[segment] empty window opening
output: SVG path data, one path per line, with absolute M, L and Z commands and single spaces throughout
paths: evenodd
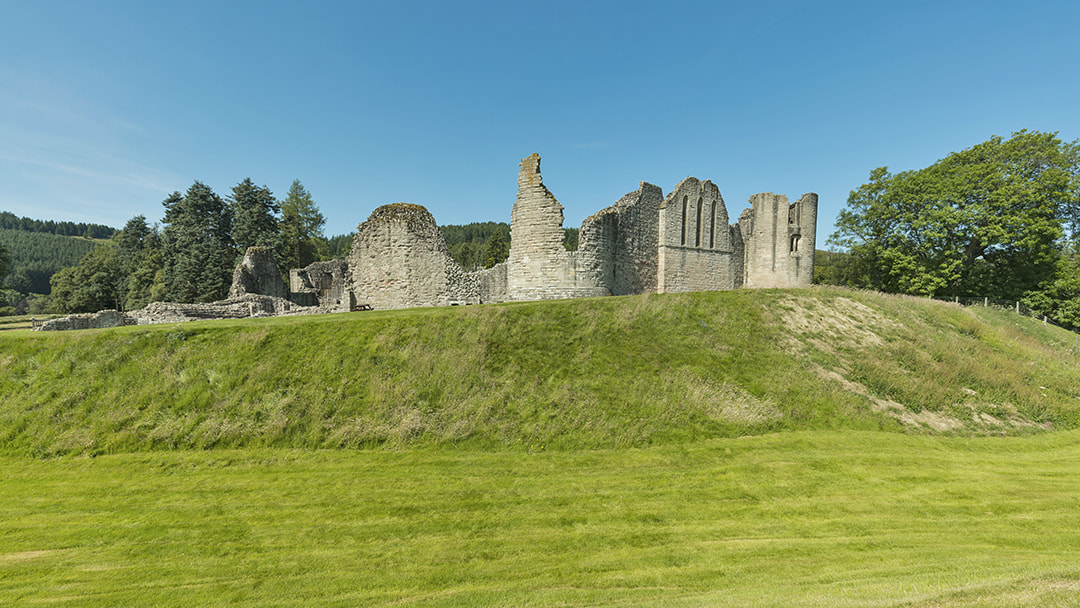
M 795 235 L 791 237 L 791 241 L 790 252 L 798 252 L 798 245 L 800 237 L 799 235 Z
M 716 205 L 715 201 L 711 202 L 710 221 L 709 248 L 712 249 L 715 247 L 714 242 L 715 244 L 716 218 Z
M 701 247 L 702 220 L 702 200 L 699 196 L 696 209 L 696 230 L 695 247 Z
M 682 222 L 681 241 L 680 245 L 686 245 L 687 212 L 688 198 L 687 196 L 684 196 L 682 203 Z

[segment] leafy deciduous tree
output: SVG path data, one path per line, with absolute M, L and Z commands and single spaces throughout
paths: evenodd
M 852 273 L 869 287 L 891 292 L 931 295 L 989 295 L 1004 298 L 1017 298 L 1053 277 L 1066 218 L 1076 210 L 1080 144 L 1063 142 L 1051 133 L 1020 131 L 1007 140 L 997 137 L 947 157 L 924 169 L 891 174 L 884 166 L 871 172 L 869 182 L 852 191 L 829 243 L 846 248 L 850 254 L 847 262 L 859 271 Z
M 120 252 L 117 246 L 111 243 L 96 247 L 89 252 L 78 265 L 60 270 L 51 277 L 53 305 L 59 312 L 68 313 L 91 312 L 107 309 L 124 310 L 124 277 Z

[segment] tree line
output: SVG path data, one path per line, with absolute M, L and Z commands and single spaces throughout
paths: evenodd
M 293 182 L 285 199 L 279 201 L 266 186 L 259 186 L 246 177 L 224 198 L 197 180 L 184 193 L 174 192 L 163 201 L 164 217 L 160 224 L 149 224 L 145 215 L 135 216 L 108 242 L 91 250 L 77 264 L 56 272 L 51 279 L 52 308 L 58 313 L 91 312 L 104 309 L 135 310 L 153 301 L 209 302 L 227 298 L 235 266 L 249 246 L 270 248 L 286 281 L 288 269 L 304 267 L 329 255 L 329 243 L 321 231 L 325 221 L 311 195 L 297 179 Z
M 510 225 L 504 222 L 492 222 L 475 222 L 463 225 L 450 225 L 440 226 L 452 258 L 464 269 L 468 271 L 490 268 L 497 264 L 505 261 L 509 255 L 511 237 Z M 579 228 L 564 228 L 563 246 L 569 251 L 577 250 Z
M 43 233 L 64 236 L 84 237 L 90 239 L 109 239 L 115 234 L 116 229 L 108 226 L 90 223 L 77 223 L 68 221 L 40 220 L 27 217 L 18 217 L 7 211 L 0 211 L 0 229 L 15 230 L 36 233 Z
M 1019 301 L 1070 327 L 1080 327 L 1080 143 L 1059 140 L 1057 134 L 1023 130 L 1006 139 L 999 136 L 949 155 L 926 168 L 893 173 L 883 166 L 870 171 L 869 181 L 851 192 L 827 244 L 837 251 L 817 258 L 815 281 L 894 293 L 939 297 L 983 297 Z

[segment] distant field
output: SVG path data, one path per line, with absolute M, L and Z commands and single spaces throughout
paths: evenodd
M 297 451 L 261 450 L 161 453 L 37 460 L 0 457 L 0 604 L 10 606 L 768 606 L 1076 606 L 1080 593 L 1080 431 L 1019 438 L 912 437 L 894 433 L 814 431 L 717 440 L 642 449 L 549 452 L 436 450 L 384 451 Z

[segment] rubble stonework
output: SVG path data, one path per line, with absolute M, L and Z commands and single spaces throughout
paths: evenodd
M 286 299 L 274 296 L 254 294 L 247 294 L 209 303 L 185 303 L 153 302 L 143 309 L 122 313 L 111 309 L 91 314 L 77 314 L 45 321 L 38 330 L 92 329 L 132 325 L 144 325 L 182 322 L 207 319 L 243 318 L 327 313 L 336 311 L 325 307 L 312 307 L 298 306 Z
M 294 303 L 305 306 L 321 306 L 346 311 L 350 309 L 351 305 L 346 288 L 348 271 L 348 264 L 343 260 L 329 260 L 331 261 L 315 262 L 302 269 L 290 269 L 289 299 Z
M 86 329 L 96 329 L 116 327 L 127 325 L 136 325 L 135 321 L 123 313 L 115 310 L 106 310 L 95 313 L 76 314 L 44 321 L 38 329 L 40 331 L 77 330 Z
M 477 277 L 466 273 L 450 256 L 445 239 L 430 213 L 421 205 L 397 203 L 378 207 L 365 222 L 360 225 L 347 261 L 349 270 L 348 287 L 350 298 L 356 305 L 382 309 L 480 303 L 480 289 Z
M 240 263 L 235 269 L 228 297 L 232 298 L 248 294 L 266 295 L 281 298 L 288 298 L 288 291 L 282 279 L 271 249 L 264 247 L 249 247 Z
M 756 193 L 735 224 L 729 224 L 729 215 L 717 185 L 691 177 L 680 182 L 666 198 L 659 187 L 641 181 L 639 188 L 582 222 L 577 252 L 564 250 L 563 207 L 542 182 L 539 154 L 532 154 L 519 164 L 517 197 L 511 212 L 511 245 L 508 260 L 489 269 L 468 274 L 451 258 L 444 237 L 430 213 L 421 205 L 398 203 L 378 207 L 358 228 L 348 259 L 317 263 L 290 271 L 290 286 L 286 293 L 270 251 L 250 247 L 235 273 L 229 300 L 207 304 L 155 303 L 135 313 L 102 312 L 95 315 L 77 315 L 48 322 L 41 329 L 62 329 L 180 321 L 195 319 L 320 313 L 360 309 L 386 309 L 524 300 L 730 289 L 742 287 L 805 287 L 812 283 L 818 197 L 810 192 L 791 205 L 785 195 Z

